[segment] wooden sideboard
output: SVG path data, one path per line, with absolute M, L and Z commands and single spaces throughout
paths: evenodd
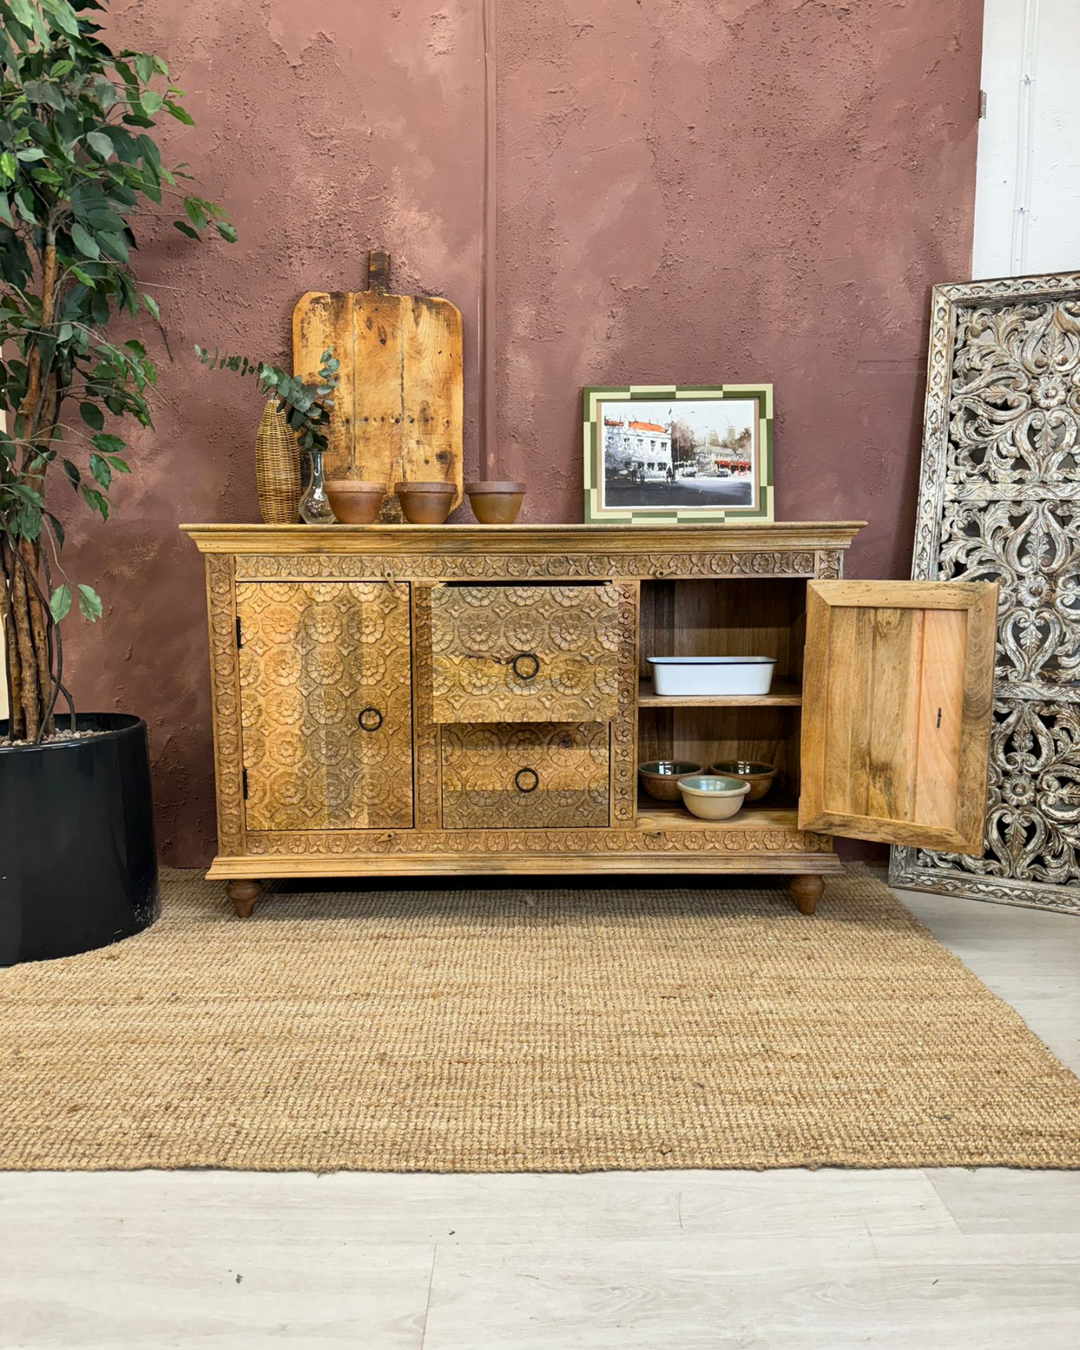
M 238 913 L 248 916 L 267 878 L 558 873 L 785 873 L 802 912 L 813 913 L 827 874 L 839 871 L 832 834 L 971 852 L 981 850 L 993 670 L 994 586 L 840 580 L 843 558 L 859 523 L 785 523 L 738 526 L 184 526 L 206 557 L 219 845 L 209 876 L 225 880 Z M 638 792 L 637 762 L 671 757 L 703 764 L 736 757 L 773 762 L 780 769 L 772 794 L 726 821 L 708 823 Z M 760 655 L 778 661 L 770 694 L 741 697 L 658 698 L 649 684 L 645 657 L 655 655 Z

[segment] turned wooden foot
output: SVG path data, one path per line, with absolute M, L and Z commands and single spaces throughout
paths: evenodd
M 789 884 L 799 912 L 805 915 L 813 915 L 824 889 L 824 880 L 821 876 L 813 875 L 802 875 L 791 878 Z
M 234 880 L 227 883 L 226 889 L 228 897 L 233 903 L 236 913 L 239 917 L 246 918 L 251 916 L 257 899 L 264 889 L 264 883 L 252 880 Z

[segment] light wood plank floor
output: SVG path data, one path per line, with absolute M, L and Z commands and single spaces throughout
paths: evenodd
M 70 1347 L 97 1350 L 347 1346 L 365 1350 L 835 1350 L 868 1346 L 915 1350 L 1075 1350 L 1080 1343 L 1080 1174 L 949 1170 L 942 1171 L 593 1174 L 584 1176 L 422 1176 L 199 1173 L 0 1174 L 0 1348 Z M 906 893 L 903 900 L 1075 1070 L 1080 1071 L 1080 919 Z

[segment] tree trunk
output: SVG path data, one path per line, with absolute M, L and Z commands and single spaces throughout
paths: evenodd
M 37 580 L 39 561 L 36 548 L 24 541 L 19 546 L 20 557 L 6 540 L 1 549 L 6 599 L 5 628 L 11 702 L 10 731 L 12 739 L 36 740 L 54 730 L 50 710 L 52 687 L 51 655 L 48 637 L 49 622 L 28 574 Z
M 22 701 L 21 664 L 14 619 L 14 609 L 12 601 L 13 583 L 9 568 L 10 551 L 6 542 L 0 538 L 0 570 L 4 583 L 4 623 L 6 668 L 9 699 L 9 732 L 11 739 L 25 739 L 25 718 Z
M 43 613 L 37 591 L 27 581 L 27 607 L 33 648 L 36 655 L 39 691 L 42 701 L 41 719 L 45 724 L 45 734 L 51 734 L 52 729 L 49 705 L 51 700 L 52 666 L 49 638 L 49 616 Z M 37 587 L 45 594 L 41 584 L 41 564 L 40 545 L 23 540 L 20 550 L 25 565 L 24 578 L 28 574 L 37 579 Z

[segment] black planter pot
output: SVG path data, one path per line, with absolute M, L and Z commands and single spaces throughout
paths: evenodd
M 160 912 L 146 724 L 139 718 L 115 714 L 82 714 L 77 717 L 77 730 L 104 733 L 83 739 L 50 742 L 37 747 L 0 745 L 0 965 L 72 955 L 108 945 L 147 928 Z M 7 735 L 7 723 L 0 720 L 0 737 Z

